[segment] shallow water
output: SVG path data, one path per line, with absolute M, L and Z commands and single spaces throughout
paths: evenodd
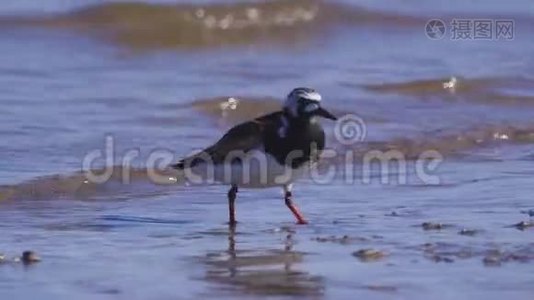
M 43 262 L 27 266 L 17 263 L 0 264 L 0 299 L 89 299 L 125 298 L 134 299 L 247 298 L 264 297 L 291 298 L 446 299 L 495 299 L 529 297 L 534 290 L 530 272 L 534 258 L 532 229 L 510 226 L 531 219 L 525 212 L 533 208 L 534 77 L 533 40 L 528 37 L 534 21 L 534 7 L 526 0 L 504 5 L 499 1 L 435 1 L 435 6 L 412 1 L 278 1 L 265 4 L 203 1 L 146 1 L 142 4 L 101 2 L 27 1 L 3 1 L 0 8 L 0 143 L 0 250 L 10 260 L 27 248 L 38 252 Z M 278 108 L 279 101 L 295 86 L 312 86 L 323 94 L 325 105 L 338 115 L 356 114 L 366 123 L 367 135 L 363 142 L 344 146 L 335 137 L 333 123 L 325 122 L 329 147 L 342 155 L 324 160 L 319 170 L 335 167 L 338 175 L 325 185 L 305 177 L 295 185 L 295 199 L 311 224 L 296 226 L 277 189 L 239 191 L 237 206 L 239 224 L 234 231 L 227 227 L 226 186 L 196 187 L 170 181 L 151 182 L 145 160 L 155 151 L 165 151 L 179 158 L 216 140 L 229 126 Z M 424 35 L 425 22 L 436 17 L 448 21 L 455 17 L 515 19 L 515 38 L 511 41 L 471 41 L 431 40 Z M 81 172 L 83 157 L 94 150 L 105 150 L 106 136 L 114 138 L 115 166 L 132 149 L 138 154 L 126 185 L 122 167 L 115 167 L 113 178 L 104 184 L 91 184 Z M 397 150 L 408 160 L 405 181 L 396 169 L 390 171 L 390 184 L 381 184 L 375 168 L 369 176 L 362 165 L 366 152 Z M 417 158 L 427 150 L 438 151 L 445 159 L 431 175 L 440 181 L 428 186 L 417 171 Z M 352 253 L 368 247 L 385 253 L 380 260 L 357 259 Z M 235 109 L 223 109 L 229 96 L 238 99 Z M 424 230 L 424 222 L 440 223 L 440 230 Z M 354 153 L 354 160 L 345 166 L 343 153 Z M 443 87 L 454 77 L 458 81 L 454 89 Z M 100 168 L 102 160 L 91 167 Z

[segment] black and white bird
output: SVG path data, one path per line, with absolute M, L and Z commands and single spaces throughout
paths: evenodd
M 238 187 L 267 187 L 278 186 L 283 188 L 285 203 L 294 215 L 300 225 L 308 223 L 292 201 L 292 182 L 318 161 L 321 153 L 325 146 L 325 133 L 318 121 L 318 117 L 336 120 L 335 116 L 321 107 L 322 96 L 313 89 L 301 87 L 291 91 L 287 97 L 282 110 L 268 114 L 238 125 L 230 129 L 221 139 L 211 146 L 198 153 L 181 160 L 171 167 L 183 171 L 186 176 L 213 182 L 220 182 L 231 186 L 228 192 L 229 212 L 229 225 L 236 225 L 235 208 L 235 203 Z

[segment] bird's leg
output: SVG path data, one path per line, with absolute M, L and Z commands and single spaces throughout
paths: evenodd
M 238 189 L 237 185 L 232 185 L 232 186 L 228 192 L 229 213 L 229 225 L 231 226 L 235 226 L 237 222 L 235 218 L 235 202 Z
M 292 197 L 292 193 L 289 191 L 285 193 L 285 201 L 286 205 L 291 211 L 297 220 L 297 224 L 305 224 L 309 223 L 304 219 L 304 217 L 300 212 L 297 207 L 293 204 Z
M 291 185 L 288 185 L 284 186 L 284 198 L 286 206 L 289 208 L 297 220 L 297 224 L 306 224 L 308 223 L 298 209 L 293 203 L 292 198 L 292 194 L 291 190 L 292 186 Z

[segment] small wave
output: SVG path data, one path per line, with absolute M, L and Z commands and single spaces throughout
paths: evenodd
M 237 97 L 216 97 L 214 98 L 196 100 L 190 104 L 192 108 L 209 117 L 216 120 L 222 120 L 226 124 L 235 124 L 243 122 L 259 116 L 265 114 L 281 109 L 281 104 L 280 100 L 273 98 Z
M 438 152 L 442 155 L 459 155 L 466 154 L 465 152 L 473 149 L 503 145 L 504 144 L 521 144 L 534 143 L 534 127 L 519 128 L 510 126 L 490 126 L 488 127 L 468 129 L 460 133 L 437 133 L 432 136 L 428 135 L 418 138 L 401 138 L 383 142 L 372 142 L 367 144 L 362 148 L 363 152 L 373 149 L 384 151 L 395 150 L 400 152 L 408 159 L 417 159 L 424 152 L 428 150 L 433 150 Z
M 534 105 L 534 80 L 523 78 L 475 78 L 471 79 L 455 77 L 438 79 L 418 80 L 400 83 L 390 83 L 371 85 L 365 85 L 364 88 L 370 91 L 382 93 L 391 93 L 411 96 L 423 100 L 439 99 L 444 100 L 461 100 L 479 102 L 500 105 Z
M 161 224 L 166 224 L 175 225 L 191 223 L 189 221 L 177 220 L 170 220 L 158 218 L 142 217 L 134 216 L 112 215 L 107 215 L 100 218 L 100 219 L 105 221 L 122 222 L 140 223 Z
M 85 173 L 80 172 L 68 175 L 55 175 L 43 177 L 14 185 L 0 186 L 0 200 L 43 200 L 58 199 L 81 200 L 107 200 L 140 199 L 173 193 L 178 189 L 186 184 L 184 174 L 171 170 L 154 170 L 143 168 L 124 168 L 116 165 L 109 180 L 101 184 L 97 184 L 87 180 Z M 510 144 L 534 144 L 534 126 L 523 128 L 504 126 L 494 126 L 492 127 L 476 128 L 457 133 L 441 133 L 410 139 L 397 139 L 380 142 L 362 143 L 347 149 L 342 145 L 332 145 L 341 155 L 332 158 L 326 158 L 321 162 L 321 166 L 327 166 L 331 164 L 339 165 L 345 162 L 345 156 L 343 150 L 353 150 L 356 164 L 370 151 L 376 150 L 386 152 L 392 150 L 402 154 L 403 158 L 410 160 L 418 159 L 426 151 L 437 151 L 444 157 L 455 157 L 460 159 L 474 149 Z M 101 174 L 104 170 L 93 170 L 93 174 Z
M 30 18 L 20 19 L 12 18 L 0 20 L 3 24 L 40 26 L 73 29 L 92 34 L 134 49 L 175 48 L 192 48 L 252 44 L 263 41 L 280 41 L 285 45 L 313 36 L 332 25 L 342 24 L 388 26 L 406 26 L 424 24 L 425 20 L 413 17 L 381 12 L 319 0 L 276 0 L 257 3 L 191 5 L 180 4 L 174 5 L 139 3 L 108 3 L 89 7 L 65 14 L 43 18 Z
M 124 168 L 121 166 L 113 166 L 108 180 L 103 183 L 96 183 L 88 179 L 87 172 L 79 172 L 71 174 L 61 175 L 53 175 L 41 177 L 17 184 L 11 185 L 0 186 L 0 201 L 21 200 L 45 200 L 58 199 L 81 200 L 98 200 L 111 198 L 114 200 L 126 200 L 132 197 L 137 198 L 153 197 L 171 192 L 169 187 L 176 186 L 177 182 L 185 183 L 185 181 L 170 170 L 151 170 L 144 168 Z M 105 170 L 101 169 L 95 169 L 90 172 L 95 175 L 104 174 Z
M 243 122 L 281 109 L 282 103 L 279 99 L 268 97 L 256 97 L 238 96 L 236 97 L 217 97 L 205 99 L 199 99 L 187 105 L 190 107 L 209 117 L 219 121 L 223 121 L 225 125 L 231 125 Z M 348 111 L 344 111 L 328 108 L 332 113 L 340 116 L 349 113 Z

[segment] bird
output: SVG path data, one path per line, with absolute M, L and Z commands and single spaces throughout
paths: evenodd
M 227 194 L 228 202 L 229 220 L 228 224 L 232 226 L 236 225 L 235 201 L 240 187 L 250 188 L 283 187 L 284 202 L 296 219 L 298 224 L 307 224 L 307 221 L 294 203 L 292 192 L 293 182 L 305 172 L 316 165 L 325 146 L 325 133 L 319 121 L 320 117 L 332 120 L 338 120 L 335 116 L 321 106 L 322 97 L 315 89 L 304 87 L 299 87 L 294 89 L 288 94 L 284 103 L 280 110 L 256 118 L 237 125 L 228 130 L 216 143 L 193 155 L 186 157 L 171 165 L 173 169 L 180 170 L 185 173 L 187 180 L 191 178 L 226 184 L 230 186 Z

